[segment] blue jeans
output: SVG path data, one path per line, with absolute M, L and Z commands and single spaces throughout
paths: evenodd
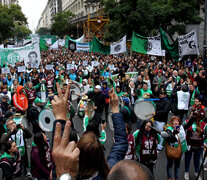
M 200 148 L 198 149 L 191 149 L 191 150 L 186 152 L 185 155 L 185 172 L 189 172 L 191 158 L 193 153 L 194 166 L 196 174 L 197 173 L 198 173 L 200 165 L 200 159 L 202 154 L 202 150 L 204 149 Z
M 174 160 L 167 158 L 167 174 L 168 178 L 172 178 L 172 168 L 174 163 L 174 178 L 177 179 L 178 179 L 179 175 L 180 165 L 180 161 L 181 159 Z

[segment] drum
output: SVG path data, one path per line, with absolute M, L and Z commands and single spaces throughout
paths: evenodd
M 89 120 L 90 120 L 94 117 L 95 113 L 95 110 L 93 109 L 95 106 L 94 102 L 91 100 L 89 101 L 88 101 L 86 106 L 87 108 L 87 112 Z
M 142 120 L 147 120 L 152 118 L 153 117 L 153 113 L 155 113 L 155 109 L 154 105 L 149 101 L 139 100 L 135 103 L 134 108 L 134 112 L 137 117 Z
M 70 90 L 71 100 L 74 101 L 72 100 L 77 100 L 80 94 L 81 94 L 81 90 L 79 84 L 77 82 L 73 81 L 71 82 L 70 83 Z
M 18 115 L 16 116 L 14 116 L 13 120 L 15 121 L 17 125 L 21 123 L 25 128 L 28 128 L 28 122 L 26 118 L 26 117 L 19 115 L 21 116 Z
M 39 115 L 38 121 L 39 125 L 42 130 L 47 132 L 51 132 L 53 128 L 53 124 L 55 120 L 54 114 L 53 114 L 52 110 L 48 109 L 45 109 L 41 111 Z
M 95 106 L 94 102 L 90 100 L 89 102 L 87 99 L 83 100 L 84 99 L 80 100 L 80 101 L 78 105 L 78 116 L 82 119 L 84 118 L 85 114 L 85 109 L 87 109 L 87 112 L 89 120 L 91 120 L 93 118 L 95 114 L 95 110 L 93 109 Z

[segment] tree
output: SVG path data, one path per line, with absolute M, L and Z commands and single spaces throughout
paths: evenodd
M 16 21 L 14 31 L 14 36 L 18 39 L 22 39 L 26 37 L 30 34 L 32 34 L 32 31 L 29 29 L 23 24 L 17 23 Z
M 3 41 L 7 39 L 8 38 L 12 38 L 14 36 L 15 22 L 17 22 L 21 24 L 27 24 L 27 20 L 23 13 L 22 14 L 21 7 L 18 5 L 16 5 L 12 4 L 12 5 L 8 7 L 9 6 L 4 6 L 0 5 L 0 41 Z
M 176 32 L 179 34 L 184 34 L 186 24 L 190 23 L 199 24 L 202 20 L 199 16 L 197 1 L 193 0 L 131 0 L 119 0 L 121 1 L 113 0 L 102 0 L 102 4 L 105 8 L 104 9 L 105 13 L 109 15 L 110 20 L 109 24 L 104 27 L 106 28 L 105 39 L 107 41 L 115 41 L 119 39 L 126 34 L 129 38 L 134 31 L 144 36 L 150 36 L 158 34 L 160 26 L 170 34 L 168 35 L 172 35 Z
M 50 29 L 46 27 L 42 27 L 36 30 L 36 34 L 43 35 L 50 35 Z
M 56 14 L 53 18 L 54 22 L 51 27 L 51 33 L 57 35 L 62 38 L 62 37 L 70 32 L 71 24 L 70 26 L 69 22 L 71 19 L 71 18 L 75 16 L 74 14 L 69 11 L 65 11 L 67 12 L 60 12 Z

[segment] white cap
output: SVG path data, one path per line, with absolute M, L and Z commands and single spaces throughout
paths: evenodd
M 89 82 L 87 81 L 89 80 L 85 79 L 82 81 L 85 82 L 87 84 Z
M 101 90 L 101 86 L 100 85 L 96 85 L 95 88 Z

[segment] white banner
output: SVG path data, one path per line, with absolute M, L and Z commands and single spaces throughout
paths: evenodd
M 2 74 L 5 74 L 10 73 L 10 68 L 6 67 L 7 68 L 2 68 Z
M 39 43 L 37 41 L 36 43 L 30 44 L 26 46 L 18 48 L 10 48 L 12 49 L 6 48 L 0 48 L 0 63 L 2 67 L 4 63 L 5 64 L 8 64 L 12 66 L 15 66 L 15 63 L 18 62 L 24 61 L 25 66 L 28 67 L 29 63 L 31 66 L 35 66 L 38 67 L 40 63 L 41 59 L 40 51 L 39 47 Z
M 18 66 L 18 72 L 25 72 L 26 71 L 26 67 L 24 66 Z
M 195 30 L 191 31 L 191 32 L 187 34 L 182 36 L 178 36 L 179 50 L 179 57 L 180 55 L 179 59 L 181 59 L 186 55 L 199 55 L 198 43 L 197 38 L 197 34 Z
M 117 54 L 126 52 L 126 34 L 122 39 L 117 42 L 114 42 L 114 43 L 110 45 L 110 54 Z
M 165 56 L 165 50 L 162 50 L 161 47 L 161 40 L 159 35 L 157 36 L 151 37 L 147 37 L 148 41 L 147 47 L 148 46 L 147 50 L 147 54 L 152 55 L 161 56 Z
M 76 46 L 77 51 L 89 51 L 89 43 L 78 43 L 77 41 Z

